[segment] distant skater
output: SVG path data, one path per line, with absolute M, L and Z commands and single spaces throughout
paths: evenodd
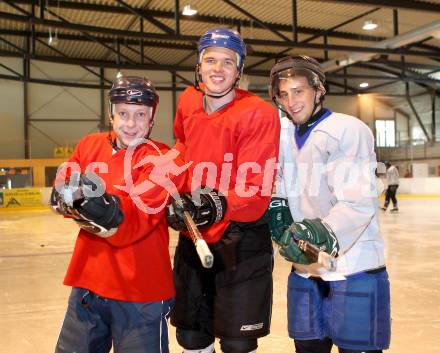
M 391 212 L 398 212 L 398 204 L 396 196 L 397 190 L 399 186 L 399 173 L 397 168 L 388 161 L 385 164 L 387 169 L 386 172 L 387 185 L 385 202 L 382 208 L 383 211 L 386 211 L 391 200 L 393 204 L 393 209 L 392 207 Z

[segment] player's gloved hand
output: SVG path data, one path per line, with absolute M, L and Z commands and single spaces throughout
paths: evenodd
M 49 203 L 54 212 L 67 217 L 72 218 L 74 217 L 73 200 L 78 199 L 83 197 L 82 190 L 78 187 L 73 188 L 66 184 L 64 185 L 60 185 L 58 188 L 54 187 L 52 189 L 50 198 Z M 79 173 L 77 177 L 79 181 Z M 77 185 L 80 183 L 78 181 Z
M 77 202 L 75 206 L 80 218 L 75 219 L 81 228 L 82 228 L 101 237 L 108 237 L 114 234 L 123 220 L 123 214 L 120 208 L 120 199 L 115 195 L 104 193 L 101 197 L 85 197 L 82 202 Z
M 166 207 L 166 215 L 167 221 L 170 227 L 178 231 L 182 231 L 187 230 L 183 217 L 184 211 L 188 211 L 197 226 L 201 228 L 207 227 L 219 222 L 223 219 L 227 208 L 226 198 L 215 190 L 207 191 L 204 190 L 199 193 L 200 199 L 198 200 L 189 193 L 183 193 L 181 196 L 181 202 L 174 200 Z
M 272 238 L 276 243 L 280 245 L 280 241 L 282 237 L 285 230 L 293 223 L 293 219 L 290 212 L 287 200 L 283 198 L 275 197 L 271 199 L 267 212 L 269 220 L 269 227 Z
M 296 243 L 292 241 L 290 244 L 280 248 L 279 253 L 282 257 L 283 257 L 288 261 L 299 264 L 306 264 L 304 265 L 311 264 L 309 260 L 302 250 L 298 247 Z M 287 233 L 288 232 L 286 229 L 285 235 L 288 236 Z M 284 237 L 284 235 L 281 240 L 282 241 Z
M 80 227 L 88 231 L 101 237 L 108 237 L 114 234 L 123 220 L 123 214 L 119 206 L 120 202 L 119 197 L 105 192 L 100 178 L 93 174 L 80 174 L 78 186 L 73 186 L 65 185 L 58 189 L 53 188 L 51 198 L 51 204 L 55 211 L 66 216 L 74 219 L 78 223 Z
M 305 219 L 301 222 L 295 222 L 285 231 L 280 241 L 282 248 L 279 253 L 285 258 L 290 261 L 303 264 L 308 264 L 310 262 L 302 251 L 298 247 L 296 243 L 299 240 L 304 240 L 318 247 L 322 251 L 326 252 L 332 256 L 336 256 L 339 250 L 339 245 L 335 235 L 328 225 L 326 225 L 321 219 L 317 218 L 315 219 Z
M 52 210 L 58 214 L 68 216 L 68 214 L 67 205 L 63 202 L 61 194 L 59 193 L 55 187 L 53 187 L 51 193 L 49 203 Z

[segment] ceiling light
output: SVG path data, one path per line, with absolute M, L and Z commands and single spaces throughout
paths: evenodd
M 379 25 L 372 20 L 366 20 L 363 25 L 362 28 L 363 30 L 367 30 L 367 31 L 376 29 L 378 26 Z
M 197 10 L 193 8 L 191 8 L 191 5 L 185 5 L 183 9 L 182 14 L 186 16 L 192 16 L 196 14 L 197 12 Z
M 360 89 L 361 88 L 365 88 L 369 86 L 369 83 L 367 82 L 363 82 L 359 84 Z
M 49 45 L 54 47 L 57 46 L 58 42 L 58 32 L 56 28 L 53 36 L 52 34 L 52 30 L 49 26 L 49 32 L 48 43 Z

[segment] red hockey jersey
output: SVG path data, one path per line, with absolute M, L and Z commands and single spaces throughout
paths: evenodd
M 206 186 L 218 190 L 226 196 L 227 202 L 227 210 L 224 220 L 201 232 L 207 242 L 216 242 L 221 238 L 230 221 L 247 222 L 255 221 L 263 215 L 269 204 L 278 154 L 280 127 L 280 122 L 277 112 L 273 106 L 250 92 L 237 89 L 234 100 L 216 112 L 208 115 L 203 108 L 203 94 L 192 87 L 188 87 L 180 97 L 174 127 L 174 132 L 177 140 L 176 147 L 182 151 L 187 162 L 192 162 L 189 171 L 190 178 L 187 188 L 192 191 L 201 186 Z
M 133 149 L 122 149 L 114 153 L 106 133 L 98 133 L 87 136 L 80 141 L 69 161 L 79 165 L 81 172 L 93 172 L 99 175 L 105 183 L 106 192 L 116 195 L 120 198 L 124 220 L 115 234 L 107 238 L 102 238 L 81 229 L 77 238 L 72 257 L 64 281 L 66 285 L 88 289 L 103 297 L 126 301 L 140 302 L 165 300 L 174 296 L 173 278 L 169 253 L 169 236 L 164 205 L 170 197 L 161 174 L 173 182 L 178 190 L 185 184 L 186 173 L 177 170 L 183 165 L 183 160 L 167 154 L 170 150 L 166 145 L 152 140 Z M 70 174 L 68 169 L 62 173 Z

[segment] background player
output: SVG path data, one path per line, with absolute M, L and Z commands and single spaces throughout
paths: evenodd
M 82 174 L 71 173 L 67 168 L 58 173 L 51 199 L 52 205 L 56 211 L 75 220 L 81 228 L 63 284 L 73 287 L 61 332 L 56 347 L 56 353 L 67 352 L 109 352 L 113 343 L 114 352 L 158 353 L 168 352 L 167 320 L 174 295 L 171 264 L 168 250 L 169 236 L 164 209 L 153 214 L 146 213 L 134 202 L 140 200 L 149 207 L 158 209 L 169 196 L 167 190 L 148 181 L 154 165 L 140 162 L 147 157 L 164 156 L 169 150 L 168 146 L 149 139 L 159 98 L 151 82 L 140 77 L 121 77 L 115 80 L 109 93 L 111 133 L 98 133 L 87 136 L 80 141 L 69 161 L 72 169 Z M 177 185 L 183 185 L 183 175 L 178 177 L 170 176 Z M 135 188 L 140 185 L 150 185 L 142 194 Z M 132 186 L 126 190 L 128 173 Z M 67 175 L 70 185 L 64 185 L 64 179 Z M 95 195 L 98 189 L 102 189 L 103 195 Z M 74 186 L 71 180 L 79 176 Z M 71 199 L 66 195 L 80 195 Z
M 286 112 L 290 120 L 283 118 L 280 145 L 279 171 L 277 175 L 276 197 L 271 201 L 269 211 L 271 230 L 274 240 L 282 247 L 279 253 L 294 264 L 288 282 L 288 329 L 298 353 L 329 353 L 334 343 L 342 353 L 378 352 L 389 347 L 390 335 L 390 303 L 388 275 L 384 263 L 384 242 L 379 229 L 377 210 L 378 204 L 374 173 L 376 162 L 372 133 L 366 125 L 355 117 L 333 112 L 323 107 L 325 77 L 318 62 L 306 55 L 282 59 L 271 69 L 270 84 L 270 95 L 279 108 Z M 297 239 L 307 240 L 321 249 L 337 257 L 337 271 L 331 272 L 316 264 L 312 264 L 296 244 Z
M 175 255 L 174 274 L 176 289 L 176 302 L 171 315 L 171 323 L 177 327 L 177 340 L 186 352 L 213 353 L 215 337 L 219 337 L 222 351 L 228 353 L 244 353 L 255 351 L 257 347 L 257 339 L 269 333 L 272 299 L 272 268 L 273 259 L 271 239 L 267 223 L 260 219 L 267 208 L 270 198 L 278 149 L 280 125 L 276 110 L 257 96 L 235 87 L 241 77 L 246 53 L 245 43 L 237 32 L 223 28 L 216 28 L 208 31 L 201 37 L 198 46 L 198 59 L 196 69 L 196 87 L 187 88 L 180 97 L 174 127 L 178 147 L 184 153 L 186 162 L 192 162 L 190 186 L 193 193 L 186 193 L 182 198 L 184 202 L 183 209 L 189 210 L 214 254 L 214 268 L 209 270 L 202 267 L 191 240 L 181 232 Z M 182 218 L 182 207 L 174 203 L 168 210 L 168 222 L 174 229 L 182 231 L 185 227 Z M 266 167 L 273 173 L 263 173 Z
M 386 168 L 386 172 L 387 186 L 384 206 L 382 208 L 383 211 L 386 211 L 391 200 L 393 204 L 393 209 L 392 207 L 391 212 L 398 212 L 398 204 L 396 196 L 397 190 L 399 186 L 399 173 L 396 166 L 392 165 L 388 160 L 385 163 Z

